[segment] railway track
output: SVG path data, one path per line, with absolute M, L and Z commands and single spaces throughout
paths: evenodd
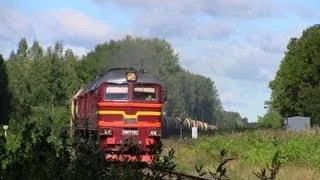
M 171 172 L 167 171 L 159 171 L 156 173 L 159 173 L 160 177 L 165 180 L 210 180 L 210 178 L 201 176 L 201 177 L 195 174 L 180 172 L 175 171 Z M 153 172 L 152 170 L 148 168 L 144 168 L 143 171 L 145 173 L 146 177 L 153 177 Z

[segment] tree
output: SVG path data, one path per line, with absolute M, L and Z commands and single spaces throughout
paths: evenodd
M 9 118 L 9 113 L 10 99 L 9 95 L 10 96 L 8 88 L 8 77 L 6 68 L 3 56 L 0 53 L 0 124 L 8 124 Z
M 112 40 L 108 43 L 101 44 L 97 45 L 94 51 L 89 53 L 81 62 L 81 72 L 79 76 L 85 81 L 93 80 L 96 75 L 103 72 L 106 69 L 117 67 L 132 67 L 138 69 L 140 69 L 141 58 L 143 61 L 143 68 L 148 71 L 156 77 L 162 82 L 168 93 L 168 100 L 164 106 L 169 116 L 184 116 L 212 123 L 215 118 L 215 110 L 220 108 L 221 105 L 217 91 L 213 81 L 209 78 L 200 75 L 196 75 L 184 70 L 179 64 L 179 56 L 168 42 L 162 39 L 154 38 L 140 38 L 142 37 L 133 38 L 127 35 L 124 39 L 116 41 Z
M 19 43 L 17 53 L 12 52 L 9 58 L 7 64 L 6 62 L 8 76 L 10 80 L 8 86 L 12 95 L 11 100 L 12 114 L 13 118 L 17 119 L 28 116 L 31 110 L 31 106 L 30 105 L 33 99 L 33 95 L 31 91 L 33 78 L 30 76 L 31 64 L 27 56 L 28 46 L 26 39 L 22 38 Z
M 297 115 L 306 116 L 310 116 L 313 124 L 319 124 L 320 120 L 320 111 L 317 110 L 320 108 L 320 96 L 319 94 L 320 86 L 320 26 L 316 24 L 304 30 L 300 38 L 291 38 L 287 46 L 287 50 L 274 79 L 268 84 L 272 91 L 270 103 L 271 106 L 274 110 L 279 112 L 281 116 L 293 116 Z
M 278 128 L 282 126 L 282 120 L 281 122 L 282 118 L 281 116 L 278 112 L 274 111 L 268 111 L 265 115 L 261 117 L 262 116 L 258 116 L 258 126 L 264 128 Z
M 30 59 L 35 60 L 40 60 L 43 56 L 43 50 L 41 46 L 40 45 L 39 41 L 35 40 L 33 43 L 32 47 L 29 49 L 28 54 Z
M 17 51 L 17 56 L 22 59 L 26 59 L 27 55 L 28 46 L 27 41 L 25 38 L 22 38 L 19 42 L 18 48 Z
M 12 51 L 6 64 L 9 78 L 9 88 L 12 93 L 12 117 L 18 121 L 25 119 L 38 120 L 41 124 L 43 119 L 53 116 L 55 119 L 53 126 L 58 128 L 67 124 L 68 118 L 70 112 L 69 107 L 70 99 L 75 91 L 84 83 L 88 83 L 101 73 L 107 69 L 115 67 L 131 67 L 139 69 L 142 58 L 143 62 L 143 68 L 148 71 L 156 77 L 162 82 L 168 93 L 168 100 L 163 107 L 169 116 L 182 116 L 204 121 L 212 124 L 219 120 L 223 123 L 224 119 L 221 119 L 223 110 L 214 81 L 207 77 L 189 72 L 183 69 L 179 64 L 179 57 L 170 44 L 163 39 L 153 38 L 133 38 L 128 36 L 123 39 L 117 41 L 113 40 L 97 45 L 93 51 L 80 59 L 69 49 L 65 50 L 62 43 L 57 41 L 54 45 L 44 49 L 40 46 L 40 42 L 35 40 L 30 48 L 28 48 L 27 40 L 23 37 L 20 41 L 17 48 L 17 52 Z M 224 115 L 228 126 L 234 122 L 241 123 L 241 118 L 239 114 L 231 114 L 230 116 Z
M 53 128 L 53 132 L 55 133 L 64 126 L 68 124 L 69 116 L 69 108 L 70 98 L 74 92 L 76 90 L 80 87 L 81 83 L 78 73 L 79 62 L 78 59 L 70 49 L 64 50 L 62 42 L 57 42 L 52 46 L 50 46 L 44 51 L 39 42 L 35 40 L 29 49 L 26 39 L 22 38 L 19 43 L 17 52 L 12 51 L 9 59 L 6 64 L 9 80 L 9 88 L 12 93 L 11 100 L 12 109 L 10 114 L 13 120 L 20 124 L 25 120 L 35 121 L 39 124 L 43 124 L 45 119 L 53 117 L 55 120 L 51 126 Z
M 244 122 L 239 113 L 238 112 L 226 111 L 224 110 L 220 112 L 220 116 L 217 117 L 219 117 L 218 122 L 218 127 L 221 129 L 229 129 L 244 128 L 245 126 Z

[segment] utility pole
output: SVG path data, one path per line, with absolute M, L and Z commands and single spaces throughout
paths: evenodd
M 202 117 L 201 121 L 203 122 L 204 110 L 202 110 Z
M 182 130 L 183 118 L 181 118 L 180 125 L 180 139 L 181 141 L 183 137 L 182 133 Z
M 142 71 L 143 69 L 143 59 L 141 59 L 140 62 L 140 67 Z
M 222 111 L 218 110 L 219 117 L 217 118 L 216 122 L 216 126 L 218 129 L 218 121 L 221 120 L 221 112 Z
M 217 113 L 215 124 L 215 125 L 218 129 L 218 122 L 221 118 L 221 112 L 219 108 L 217 107 L 215 107 L 215 110 Z
M 7 133 L 8 125 L 4 125 L 3 128 L 5 132 L 5 137 L 7 137 Z

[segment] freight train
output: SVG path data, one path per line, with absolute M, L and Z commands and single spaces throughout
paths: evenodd
M 120 153 L 127 158 L 135 159 L 135 152 L 131 151 L 130 147 L 134 147 L 139 150 L 140 157 L 142 162 L 150 162 L 155 152 L 154 146 L 163 136 L 162 132 L 176 131 L 180 126 L 186 128 L 193 126 L 198 126 L 200 130 L 215 129 L 215 127 L 202 123 L 188 119 L 183 120 L 175 118 L 164 117 L 162 111 L 163 104 L 166 100 L 166 91 L 162 83 L 157 80 L 154 76 L 142 69 L 138 70 L 131 68 L 114 68 L 104 72 L 89 84 L 83 87 L 73 96 L 71 104 L 71 110 L 70 131 L 72 136 L 83 136 L 89 133 L 97 137 L 100 146 L 105 152 L 107 158 L 118 158 Z
M 182 130 L 183 134 L 190 134 L 191 132 L 192 127 L 197 127 L 197 130 L 200 132 L 215 131 L 219 129 L 214 125 L 209 124 L 199 120 L 193 120 L 189 118 L 183 118 L 166 116 L 162 116 L 162 137 L 168 137 L 176 135 L 180 135 L 180 130 Z

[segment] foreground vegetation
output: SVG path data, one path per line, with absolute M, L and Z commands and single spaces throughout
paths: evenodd
M 116 163 L 110 160 L 106 160 L 103 151 L 90 135 L 86 137 L 70 139 L 68 131 L 60 130 L 58 137 L 52 138 L 50 134 L 52 130 L 50 126 L 52 122 L 49 118 L 44 126 L 36 126 L 36 122 L 32 122 L 24 123 L 20 133 L 16 134 L 8 133 L 7 139 L 3 134 L 0 134 L 0 179 L 145 179 L 145 175 L 141 168 L 138 164 L 125 161 L 121 163 Z M 148 179 L 161 179 L 164 175 L 157 172 L 160 170 L 170 171 L 174 169 L 175 165 L 172 161 L 172 153 L 162 159 L 159 155 L 162 151 L 161 143 L 157 148 L 157 155 L 150 167 L 152 174 Z M 23 141 L 16 141 L 15 147 L 11 146 L 15 138 Z
M 311 131 L 301 132 L 288 132 L 280 130 L 260 130 L 227 134 L 209 135 L 201 136 L 198 140 L 189 139 L 181 141 L 174 139 L 169 139 L 163 140 L 168 149 L 172 148 L 176 149 L 176 154 L 175 162 L 178 164 L 177 169 L 184 171 L 194 171 L 194 166 L 203 164 L 204 168 L 213 169 L 215 164 L 217 164 L 221 148 L 228 150 L 228 154 L 235 159 L 228 164 L 228 172 L 231 179 L 255 179 L 255 175 L 251 171 L 259 171 L 261 167 L 264 167 L 266 163 L 270 163 L 275 153 L 279 150 L 279 159 L 282 164 L 278 177 L 281 179 L 315 179 L 320 176 L 320 135 L 320 129 L 312 129 Z
M 167 154 L 163 154 L 163 146 L 161 143 L 156 146 L 157 153 L 155 158 L 149 167 L 151 175 L 146 176 L 139 164 L 127 162 L 117 163 L 109 160 L 105 160 L 103 151 L 99 147 L 99 145 L 89 136 L 82 138 L 78 138 L 72 139 L 68 138 L 68 131 L 61 130 L 56 138 L 51 137 L 52 130 L 50 126 L 52 119 L 47 119 L 46 123 L 41 126 L 36 126 L 36 122 L 28 122 L 23 124 L 23 127 L 18 134 L 9 133 L 6 138 L 0 133 L 0 179 L 93 179 L 161 179 L 169 174 L 160 173 L 174 171 L 177 165 L 173 160 L 175 153 L 174 149 L 170 149 Z M 226 157 L 227 151 L 223 148 L 217 156 L 220 157 L 217 168 L 208 171 L 209 177 L 215 179 L 224 179 L 228 177 L 228 172 L 225 166 L 230 161 L 235 159 Z M 269 177 L 274 180 L 281 164 L 276 154 L 272 164 L 272 168 L 267 171 L 263 170 L 251 173 L 256 174 L 256 178 L 263 179 Z M 201 166 L 195 166 L 197 173 L 202 176 L 207 173 L 203 171 Z M 15 139 L 24 139 L 21 141 L 15 141 Z M 13 146 L 12 142 L 16 142 L 15 147 Z
M 67 130 L 61 130 L 58 137 L 52 138 L 50 124 L 52 123 L 49 118 L 43 126 L 36 126 L 36 122 L 30 123 L 25 123 L 19 134 L 14 134 L 9 132 L 7 138 L 0 134 L 0 165 L 1 167 L 0 178 L 9 179 L 80 179 L 147 179 L 161 179 L 164 174 L 160 174 L 158 170 L 164 170 L 168 171 L 175 170 L 202 175 L 216 179 L 224 179 L 228 177 L 231 179 L 315 179 L 320 176 L 319 149 L 318 147 L 320 130 L 316 129 L 311 131 L 298 133 L 268 130 L 238 133 L 231 134 L 209 135 L 201 137 L 197 140 L 190 139 L 181 141 L 177 140 L 164 140 L 165 151 L 162 151 L 163 147 L 159 144 L 157 157 L 150 166 L 153 176 L 145 177 L 141 167 L 136 164 L 126 162 L 122 163 L 115 163 L 104 159 L 103 153 L 99 148 L 97 144 L 89 138 L 69 139 Z M 15 141 L 15 139 L 23 139 L 23 141 Z M 13 146 L 12 142 L 19 142 Z

